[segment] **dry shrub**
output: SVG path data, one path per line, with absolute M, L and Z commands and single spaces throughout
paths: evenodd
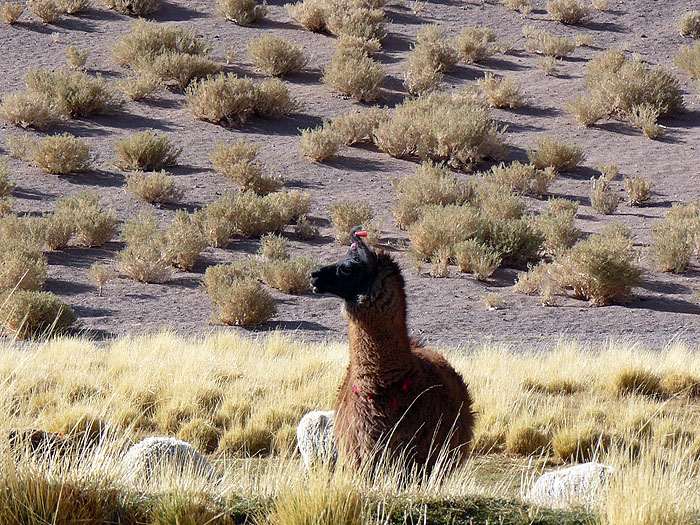
M 6 159 L 0 156 L 0 199 L 6 199 L 10 197 L 15 188 L 15 183 L 9 179 L 9 169 L 8 164 Z
M 136 171 L 127 175 L 126 180 L 126 188 L 139 198 L 150 203 L 176 203 L 180 201 L 184 192 L 176 187 L 174 177 L 170 176 L 165 170 L 148 172 Z
M 450 71 L 459 59 L 458 53 L 452 46 L 443 27 L 437 24 L 422 26 L 418 32 L 416 41 L 408 58 L 405 70 L 405 77 L 404 84 L 411 94 L 421 94 L 436 90 L 442 81 L 444 72 Z
M 89 10 L 92 6 L 91 0 L 57 0 L 56 2 L 59 9 L 64 13 L 72 15 Z
M 460 242 L 467 240 L 476 236 L 483 226 L 483 221 L 476 207 L 467 205 L 460 206 L 452 205 L 443 206 L 437 205 L 430 205 L 422 208 L 419 219 L 408 227 L 408 236 L 412 253 L 421 260 L 428 261 L 442 248 L 446 247 L 450 249 Z
M 267 80 L 256 86 L 252 79 L 246 78 L 239 78 L 233 74 L 222 74 L 212 78 L 193 81 L 187 88 L 188 107 L 197 118 L 214 123 L 221 123 L 231 126 L 245 124 L 248 118 L 255 113 L 265 116 L 276 116 L 293 113 L 299 105 L 291 98 L 288 87 L 276 79 Z
M 537 29 L 527 25 L 522 31 L 526 37 L 525 48 L 528 52 L 534 53 L 538 53 L 556 58 L 561 58 L 570 55 L 575 49 L 575 44 L 565 37 L 560 37 L 546 31 Z
M 531 5 L 528 0 L 502 0 L 503 5 L 508 9 L 518 11 L 524 16 L 530 15 L 533 9 Z
M 580 237 L 581 233 L 575 226 L 575 221 L 577 213 L 578 203 L 573 201 L 561 198 L 555 198 L 548 201 L 547 205 L 536 219 L 535 224 L 536 228 L 545 235 L 545 240 L 543 246 L 546 253 L 555 256 L 560 255 L 573 246 Z
M 2 302 L 3 307 L 0 311 L 0 323 L 5 331 L 12 336 L 23 339 L 32 338 L 46 338 L 64 333 L 76 322 L 77 318 L 74 312 L 71 308 L 52 293 L 20 290 L 16 290 L 5 295 Z
M 218 310 L 215 320 L 226 325 L 247 326 L 253 326 L 265 323 L 276 314 L 276 308 L 274 300 L 270 294 L 264 289 L 260 283 L 252 279 L 237 279 L 229 285 L 220 286 L 211 295 L 212 301 Z
M 477 63 L 485 60 L 496 53 L 496 48 L 490 44 L 496 40 L 496 35 L 492 29 L 473 26 L 467 26 L 460 33 L 455 42 L 455 47 L 461 59 L 469 63 Z
M 138 75 L 125 77 L 116 81 L 116 84 L 120 91 L 132 100 L 136 101 L 140 101 L 159 91 L 164 89 L 164 83 L 156 76 L 152 73 L 145 72 L 145 73 Z
M 179 210 L 165 234 L 165 243 L 167 247 L 167 251 L 173 265 L 185 271 L 192 271 L 195 263 L 199 255 L 207 246 L 207 242 L 200 230 L 193 216 L 183 210 Z
M 602 306 L 615 302 L 624 302 L 629 298 L 632 288 L 638 285 L 641 281 L 639 268 L 633 263 L 635 256 L 632 239 L 625 232 L 612 228 L 601 234 L 595 234 L 578 243 L 561 258 L 559 275 L 561 287 L 571 289 L 575 297 L 588 300 L 592 306 Z
M 251 191 L 238 194 L 227 194 L 205 208 L 196 214 L 196 219 L 203 233 L 212 246 L 225 246 L 229 241 L 231 235 L 239 235 L 245 237 L 258 237 L 266 233 L 280 231 L 284 225 L 297 219 L 308 212 L 310 204 L 310 196 L 297 190 L 277 192 L 264 196 L 260 196 Z
M 694 46 L 682 46 L 675 59 L 675 65 L 680 68 L 686 71 L 693 79 L 700 79 L 700 43 L 696 43 Z
M 574 170 L 584 160 L 584 156 L 582 148 L 567 140 L 561 139 L 548 135 L 540 135 L 535 140 L 536 149 L 530 149 L 528 152 L 528 157 L 533 166 L 537 169 L 543 169 L 549 167 L 553 168 L 557 172 Z
M 68 133 L 46 137 L 35 144 L 30 155 L 31 161 L 39 166 L 48 173 L 57 174 L 80 173 L 90 171 L 96 157 L 91 153 L 92 149 L 87 140 L 78 138 Z
M 59 120 L 61 116 L 60 112 L 54 104 L 45 98 L 34 93 L 25 91 L 26 92 L 12 93 L 6 94 L 0 104 L 0 118 L 12 124 L 23 128 L 32 127 L 40 130 L 44 129 Z
M 608 111 L 599 101 L 589 99 L 591 97 L 581 96 L 568 101 L 566 107 L 566 111 L 583 127 L 590 127 L 598 121 L 608 115 Z
M 516 108 L 523 105 L 523 97 L 518 86 L 510 79 L 497 77 L 491 73 L 486 73 L 485 77 L 478 80 L 477 84 L 482 93 L 486 96 L 490 106 L 494 108 Z
M 260 273 L 259 268 L 259 263 L 255 258 L 249 257 L 238 259 L 232 263 L 209 266 L 206 270 L 202 280 L 202 285 L 206 292 L 211 296 L 215 295 L 221 289 L 229 286 L 237 280 L 252 279 L 256 279 Z
M 434 69 L 443 72 L 450 72 L 459 59 L 457 52 L 452 45 L 443 26 L 436 24 L 422 26 L 417 33 L 416 42 L 413 48 L 413 53 L 424 54 L 429 58 L 429 63 L 432 64 Z
M 591 6 L 595 9 L 600 11 L 604 11 L 608 9 L 609 5 L 609 0 L 591 0 Z
M 327 11 L 325 23 L 326 29 L 332 34 L 336 36 L 349 36 L 358 37 L 364 40 L 380 40 L 386 36 L 386 32 L 384 27 L 385 21 L 384 10 L 360 6 L 346 6 L 342 2 L 338 2 Z
M 630 123 L 635 127 L 640 128 L 647 138 L 654 139 L 659 138 L 662 134 L 662 128 L 658 125 L 657 120 L 659 116 L 659 110 L 653 106 L 645 103 L 644 104 L 632 106 L 628 118 Z
M 289 242 L 279 234 L 269 233 L 262 236 L 260 240 L 260 247 L 257 254 L 266 259 L 270 260 L 287 259 L 289 256 Z
M 169 52 L 187 53 L 194 55 L 206 55 L 210 49 L 210 44 L 205 40 L 197 36 L 193 28 L 186 29 L 180 26 L 159 24 L 141 19 L 132 22 L 131 32 L 119 38 L 113 48 L 112 57 L 118 64 L 131 67 L 144 63 L 153 62 L 157 56 Z
M 274 76 L 282 76 L 298 72 L 306 65 L 307 60 L 302 50 L 295 44 L 286 40 L 271 35 L 267 35 L 256 38 L 250 39 L 247 44 L 248 53 L 255 65 L 262 70 L 264 74 Z
M 169 51 L 159 55 L 151 62 L 144 62 L 134 66 L 140 74 L 147 77 L 152 76 L 164 82 L 174 81 L 180 89 L 184 90 L 194 79 L 204 78 L 218 73 L 223 69 L 221 65 L 213 61 L 205 56 L 174 51 Z
M 113 163 L 122 170 L 132 171 L 159 170 L 166 167 L 175 165 L 182 149 L 173 145 L 169 137 L 165 135 L 159 135 L 152 131 L 143 131 L 120 140 L 115 147 L 115 151 L 118 157 Z
M 652 241 L 650 247 L 650 253 L 653 264 L 659 271 L 679 273 L 685 272 L 697 245 L 697 232 L 700 225 L 700 209 L 697 204 L 685 205 L 674 203 L 662 222 L 652 229 Z
M 562 461 L 569 462 L 586 462 L 594 460 L 604 454 L 611 444 L 611 437 L 604 431 L 589 425 L 573 428 L 560 430 L 553 437 L 552 444 L 556 457 Z
M 334 53 L 329 64 L 324 70 L 322 81 L 334 90 L 344 95 L 349 96 L 358 102 L 362 101 L 371 102 L 378 97 L 380 87 L 384 79 L 385 75 L 383 67 L 367 55 L 358 51 L 350 51 L 342 50 Z
M 529 378 L 523 381 L 523 389 L 532 392 L 541 393 L 551 395 L 571 395 L 581 390 L 581 385 L 573 380 L 562 378 L 545 379 L 543 380 L 538 378 L 536 379 Z
M 0 290 L 10 290 L 14 289 L 32 291 L 40 290 L 44 286 L 47 276 L 47 261 L 40 248 L 29 245 L 24 245 L 16 240 L 8 241 L 3 234 L 4 245 L 0 255 Z M 2 219 L 3 222 L 12 216 L 7 216 Z
M 123 14 L 134 16 L 143 16 L 148 15 L 160 10 L 162 4 L 161 0 L 105 0 L 105 4 L 109 9 L 113 9 Z
M 678 28 L 681 35 L 685 36 L 689 36 L 696 39 L 700 38 L 700 11 L 695 10 L 684 13 L 679 21 Z
M 359 110 L 352 110 L 346 113 L 340 114 L 332 119 L 332 129 L 338 135 L 338 139 L 345 145 L 352 145 L 364 141 L 371 141 L 374 133 L 379 124 L 389 119 L 391 114 L 389 108 L 381 108 L 376 106 Z
M 426 161 L 421 164 L 416 173 L 400 179 L 391 180 L 396 192 L 398 201 L 393 210 L 399 228 L 405 229 L 419 218 L 420 210 L 427 205 L 438 204 L 443 206 L 451 204 L 462 205 L 472 197 L 472 190 L 470 186 L 461 182 L 444 164 L 437 164 L 431 161 Z
M 643 177 L 626 177 L 624 180 L 624 187 L 628 195 L 628 204 L 632 206 L 642 206 L 650 200 L 653 195 L 654 182 L 651 179 Z
M 315 223 L 308 219 L 307 215 L 303 215 L 297 219 L 294 225 L 295 234 L 299 236 L 303 240 L 310 240 L 318 236 L 319 230 Z
M 523 421 L 524 422 L 516 422 L 510 427 L 506 436 L 506 451 L 510 453 L 523 456 L 538 455 L 542 454 L 550 444 L 550 439 L 548 435 L 537 428 Z
M 89 276 L 90 281 L 98 287 L 99 292 L 98 293 L 101 297 L 104 285 L 118 276 L 114 268 L 110 265 L 97 262 L 90 267 Z
M 12 157 L 23 160 L 28 161 L 34 145 L 34 142 L 28 132 L 25 132 L 21 137 L 7 137 L 5 147 Z
M 480 212 L 484 217 L 489 219 L 508 220 L 521 218 L 524 215 L 526 207 L 524 200 L 517 196 L 515 192 L 509 189 L 503 187 L 500 183 L 490 180 L 482 180 L 475 188 L 475 196 L 474 201 L 478 206 Z
M 172 274 L 170 265 L 171 261 L 164 232 L 160 228 L 156 217 L 151 213 L 141 212 L 138 217 L 127 220 L 124 224 L 121 236 L 122 240 L 126 242 L 126 247 L 118 253 L 118 267 L 122 273 L 136 280 L 147 283 L 161 283 L 170 279 Z
M 288 85 L 276 78 L 262 80 L 258 85 L 255 94 L 255 105 L 254 110 L 256 114 L 265 117 L 269 117 L 276 118 L 296 112 L 302 106 L 291 95 Z
M 514 161 L 509 165 L 502 163 L 493 167 L 490 171 L 485 174 L 485 177 L 495 181 L 511 190 L 517 194 L 528 195 L 536 197 L 540 197 L 547 193 L 548 187 L 555 179 L 557 175 L 556 171 L 550 167 L 543 169 L 537 169 L 531 164 L 523 164 L 518 161 Z
M 434 91 L 438 91 L 445 75 L 431 62 L 431 58 L 428 54 L 423 52 L 418 48 L 414 48 L 408 58 L 404 74 L 404 85 L 410 94 L 415 95 L 425 94 Z
M 337 153 L 342 143 L 341 137 L 335 128 L 331 123 L 326 122 L 321 126 L 314 128 L 301 129 L 300 146 L 305 156 L 316 162 L 322 162 Z
M 215 149 L 210 158 L 215 170 L 220 174 L 240 185 L 243 191 L 251 190 L 260 195 L 265 195 L 278 190 L 283 185 L 280 177 L 273 176 L 265 173 L 267 168 L 257 157 L 260 151 L 260 147 L 250 142 L 242 140 L 228 145 L 221 144 Z
M 577 24 L 587 17 L 590 11 L 589 7 L 579 0 L 554 0 L 546 2 L 546 7 L 547 11 L 553 19 L 565 24 Z
M 311 273 L 318 265 L 315 261 L 307 257 L 295 257 L 288 259 L 277 259 L 268 261 L 261 267 L 260 276 L 264 283 L 271 287 L 279 290 L 285 293 L 291 294 L 302 293 L 310 290 L 310 279 Z
M 7 2 L 3 4 L 3 5 L 0 11 L 0 15 L 5 23 L 9 24 L 13 24 L 20 18 L 24 11 L 25 7 L 23 4 Z
M 100 246 L 111 240 L 116 232 L 117 226 L 117 220 L 112 211 L 104 209 L 100 203 L 100 196 L 95 192 L 82 192 L 70 197 L 65 197 L 58 200 L 54 215 L 57 221 L 56 226 L 59 233 L 64 232 L 68 224 L 72 224 L 76 237 L 76 244 L 88 247 Z M 66 221 L 63 225 L 60 221 Z
M 67 48 L 66 53 L 66 60 L 70 67 L 74 70 L 82 68 L 85 64 L 89 55 L 89 50 L 81 50 L 75 46 L 72 45 Z
M 285 4 L 285 8 L 290 16 L 306 29 L 310 31 L 322 31 L 326 29 L 326 16 L 328 4 L 326 0 L 304 0 L 293 4 Z
M 349 245 L 351 240 L 350 235 L 351 230 L 356 226 L 360 226 L 369 233 L 365 241 L 371 245 L 375 245 L 378 241 L 378 230 L 374 221 L 374 214 L 368 201 L 346 200 L 333 203 L 330 207 L 331 221 L 335 230 L 335 238 L 338 243 L 342 245 Z
M 623 52 L 616 50 L 608 50 L 600 53 L 590 60 L 587 67 L 588 72 L 584 82 L 592 94 L 592 101 L 604 107 L 608 114 L 625 119 L 634 106 L 649 105 L 658 111 L 660 117 L 677 114 L 684 109 L 682 91 L 676 77 L 661 67 L 650 67 L 639 55 L 627 60 Z
M 50 250 L 56 250 L 65 248 L 74 234 L 76 229 L 74 216 L 73 218 L 70 214 L 53 213 L 45 215 L 46 223 L 46 244 Z
M 585 34 L 575 35 L 574 42 L 577 47 L 593 47 L 595 41 L 593 36 Z
M 544 239 L 544 235 L 533 227 L 529 220 L 525 218 L 513 219 L 491 219 L 487 218 L 478 237 L 494 249 L 500 256 L 502 260 L 502 265 L 515 268 L 525 268 L 530 264 L 539 260 L 542 246 Z
M 246 26 L 259 21 L 267 14 L 267 9 L 266 4 L 259 5 L 256 0 L 217 0 L 217 13 L 224 18 L 242 26 Z
M 451 251 L 449 247 L 443 247 L 438 249 L 431 259 L 431 268 L 429 272 L 430 276 L 434 278 L 446 278 L 449 274 L 449 265 L 451 258 Z
M 62 14 L 62 12 L 54 0 L 27 0 L 27 8 L 39 19 L 44 23 L 47 24 L 54 22 L 59 19 Z
M 424 160 L 444 161 L 454 168 L 468 169 L 486 157 L 497 158 L 501 155 L 504 145 L 504 133 L 489 116 L 487 109 L 472 100 L 464 100 L 459 94 L 455 96 L 441 93 L 433 93 L 410 100 L 406 100 L 395 107 L 390 119 L 380 123 L 374 134 L 378 147 L 393 157 L 406 157 L 415 156 Z
M 478 280 L 484 280 L 488 278 L 500 267 L 502 258 L 500 253 L 490 246 L 476 239 L 471 239 L 455 244 L 453 249 L 455 261 L 462 272 L 472 272 Z
M 34 69 L 25 74 L 24 80 L 28 92 L 44 98 L 64 115 L 69 118 L 82 118 L 110 111 L 119 106 L 119 102 L 115 100 L 114 95 L 101 77 L 92 77 L 81 71 Z
M 598 178 L 592 177 L 590 195 L 591 206 L 598 212 L 605 215 L 611 214 L 617 209 L 620 199 L 617 193 L 611 188 L 609 180 L 602 176 Z
M 356 52 L 360 52 L 371 56 L 377 53 L 381 50 L 381 42 L 376 38 L 368 40 L 360 37 L 349 35 L 340 35 L 336 40 L 336 48 L 338 51 L 350 53 Z

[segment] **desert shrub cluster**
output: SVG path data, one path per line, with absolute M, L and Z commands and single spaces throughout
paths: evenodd
M 572 101 L 569 110 L 582 125 L 589 126 L 605 116 L 609 116 L 632 122 L 651 138 L 655 138 L 661 133 L 655 121 L 660 117 L 676 115 L 685 109 L 681 89 L 676 77 L 660 66 L 651 67 L 640 57 L 627 58 L 621 50 L 607 50 L 596 55 L 588 64 L 585 85 L 590 91 L 590 96 Z
M 164 168 L 176 165 L 177 160 L 183 149 L 175 146 L 167 135 L 159 135 L 152 131 L 144 131 L 132 135 L 117 142 L 115 149 L 117 157 L 113 163 L 122 170 L 131 171 L 135 170 L 146 171 L 160 170 Z
M 19 3 L 5 2 L 0 10 L 0 16 L 2 16 L 3 22 L 7 24 L 13 24 L 20 18 L 24 11 L 25 5 Z
M 633 288 L 641 283 L 641 271 L 635 263 L 635 254 L 630 233 L 622 227 L 612 224 L 599 234 L 593 234 L 587 238 L 576 243 L 573 247 L 558 254 L 553 262 L 536 266 L 520 276 L 514 291 L 521 293 L 540 293 L 546 302 L 551 302 L 555 294 L 566 294 L 578 299 L 588 300 L 592 306 L 601 306 L 613 303 L 623 303 L 629 300 Z
M 483 78 L 478 80 L 477 85 L 486 98 L 490 106 L 494 108 L 516 108 L 523 105 L 523 97 L 518 86 L 511 79 L 498 77 L 488 72 Z
M 247 46 L 248 53 L 254 62 L 266 75 L 275 76 L 283 76 L 298 72 L 306 65 L 306 57 L 301 49 L 293 43 L 275 36 L 262 36 L 248 41 Z
M 335 91 L 359 101 L 372 102 L 378 97 L 380 88 L 385 76 L 384 68 L 361 49 L 338 49 L 333 55 L 330 62 L 324 70 L 322 81 Z
M 260 152 L 260 146 L 247 141 L 241 140 L 228 145 L 220 144 L 211 154 L 210 159 L 216 171 L 239 185 L 243 191 L 251 190 L 257 194 L 264 195 L 277 191 L 282 185 L 281 177 L 270 174 L 270 168 L 263 163 L 257 158 Z
M 43 169 L 47 173 L 63 175 L 73 173 L 80 173 L 90 171 L 95 158 L 90 145 L 87 140 L 76 137 L 68 133 L 46 137 L 33 144 L 29 153 L 29 160 Z
M 585 158 L 582 148 L 569 141 L 548 135 L 540 135 L 535 140 L 535 148 L 528 151 L 529 160 L 536 169 L 543 169 L 550 168 L 556 172 L 569 171 L 576 169 Z
M 139 198 L 150 203 L 177 203 L 182 198 L 183 192 L 176 185 L 174 177 L 170 176 L 165 170 L 148 172 L 140 171 L 133 171 L 126 176 L 126 188 Z
M 82 118 L 111 111 L 119 106 L 120 102 L 101 77 L 89 75 L 82 71 L 38 69 L 32 69 L 23 77 L 26 87 L 24 91 L 5 95 L 0 106 L 0 118 L 15 125 L 43 129 L 63 118 Z
M 390 110 L 376 106 L 356 111 L 356 110 L 341 114 L 326 122 L 322 126 L 301 130 L 300 145 L 304 155 L 317 162 L 321 162 L 336 154 L 343 145 L 351 146 L 361 142 L 373 141 L 374 137 L 374 132 L 380 124 L 390 118 Z
M 265 117 L 277 117 L 294 113 L 299 107 L 299 103 L 291 97 L 288 86 L 277 79 L 268 79 L 256 84 L 252 79 L 239 77 L 231 73 L 206 79 L 196 80 L 189 85 L 186 91 L 188 108 L 198 119 L 233 126 L 243 125 L 251 115 L 255 114 Z
M 421 26 L 417 34 L 416 39 L 405 65 L 405 77 L 404 84 L 410 93 L 415 95 L 436 90 L 442 81 L 445 72 L 451 71 L 459 59 L 458 53 L 447 36 L 445 28 L 437 24 Z
M 683 14 L 678 24 L 678 28 L 680 33 L 685 36 L 689 36 L 693 38 L 700 38 L 700 11 L 695 10 L 693 11 L 689 11 Z
M 105 0 L 105 4 L 109 9 L 113 9 L 123 14 L 142 17 L 156 12 L 160 9 L 162 4 L 161 0 Z
M 544 30 L 538 29 L 532 26 L 524 26 L 523 33 L 526 38 L 525 48 L 528 52 L 541 54 L 549 57 L 558 58 L 569 56 L 575 49 L 575 43 L 565 37 L 558 36 Z
M 351 240 L 350 233 L 354 227 L 359 226 L 363 228 L 367 233 L 366 242 L 371 245 L 378 243 L 378 228 L 374 220 L 374 213 L 369 202 L 351 199 L 336 202 L 331 205 L 330 210 L 331 219 L 335 232 L 335 238 L 338 243 L 342 245 L 349 245 Z
M 233 236 L 250 237 L 258 237 L 267 233 L 280 231 L 285 225 L 293 222 L 307 214 L 311 200 L 310 195 L 295 190 L 270 193 L 264 196 L 258 195 L 252 191 L 248 191 L 238 194 L 228 193 L 195 213 L 195 219 L 210 246 L 217 247 L 226 247 Z
M 232 21 L 241 26 L 247 26 L 254 22 L 260 21 L 267 13 L 266 3 L 260 4 L 255 0 L 217 0 L 217 10 L 218 14 L 227 20 Z
M 657 269 L 664 272 L 682 273 L 686 271 L 689 263 L 698 248 L 698 227 L 700 223 L 700 206 L 696 203 L 686 205 L 675 203 L 667 213 L 664 218 L 656 223 L 653 228 L 650 249 L 651 260 Z
M 443 161 L 456 168 L 469 169 L 485 158 L 499 158 L 504 148 L 504 133 L 490 117 L 487 110 L 470 96 L 431 93 L 403 102 L 394 108 L 389 119 L 381 122 L 374 132 L 374 140 L 378 147 L 393 157 L 417 157 L 423 160 Z
M 590 9 L 582 0 L 551 0 L 546 3 L 546 7 L 547 11 L 553 19 L 565 24 L 577 24 L 584 20 L 589 13 Z

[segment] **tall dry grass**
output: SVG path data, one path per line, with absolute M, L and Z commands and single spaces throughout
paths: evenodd
M 700 510 L 698 449 L 700 360 L 697 351 L 677 343 L 652 351 L 624 341 L 587 349 L 567 341 L 546 353 L 490 345 L 444 352 L 470 385 L 478 416 L 473 455 L 448 479 L 433 477 L 418 483 L 389 468 L 373 474 L 354 475 L 345 469 L 306 476 L 293 452 L 295 423 L 310 409 L 330 409 L 347 360 L 347 348 L 341 344 L 305 344 L 276 334 L 256 340 L 230 333 L 217 333 L 201 338 L 182 338 L 168 332 L 150 336 L 128 337 L 100 345 L 82 339 L 66 338 L 19 348 L 5 342 L 0 353 L 0 405 L 6 413 L 3 427 L 35 428 L 61 432 L 85 444 L 64 460 L 48 462 L 21 452 L 16 464 L 5 447 L 0 448 L 0 522 L 17 522 L 22 508 L 32 508 L 34 524 L 80 511 L 84 519 L 100 520 L 106 510 L 147 517 L 173 512 L 179 518 L 158 523 L 226 523 L 236 511 L 256 514 L 261 523 L 322 523 L 319 517 L 336 511 L 341 523 L 401 523 L 392 519 L 393 512 L 416 512 L 421 521 L 429 512 L 429 502 L 487 498 L 518 500 L 530 481 L 573 446 L 570 436 L 605 436 L 606 448 L 586 449 L 594 458 L 613 465 L 618 472 L 593 521 L 603 523 L 690 524 Z M 222 476 L 220 483 L 207 483 L 190 473 L 155 476 L 137 488 L 148 497 L 131 499 L 120 460 L 128 443 L 152 434 L 184 437 L 209 455 Z M 496 500 L 488 500 L 493 508 L 503 509 Z

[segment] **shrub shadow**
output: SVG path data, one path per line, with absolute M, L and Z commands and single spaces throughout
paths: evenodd
M 170 21 L 187 21 L 198 18 L 204 18 L 208 16 L 207 14 L 201 12 L 182 5 L 169 2 L 164 2 L 160 10 L 147 17 L 159 22 Z

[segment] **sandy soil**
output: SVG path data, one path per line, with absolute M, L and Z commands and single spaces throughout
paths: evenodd
M 389 74 L 379 103 L 392 105 L 403 99 L 402 66 L 420 24 L 439 22 L 455 37 L 464 25 L 484 25 L 496 30 L 499 39 L 513 42 L 513 53 L 497 56 L 482 65 L 461 65 L 445 78 L 447 89 L 472 83 L 489 71 L 515 79 L 527 96 L 528 106 L 517 110 L 493 110 L 494 117 L 508 126 L 509 160 L 526 160 L 526 151 L 542 131 L 572 139 L 586 150 L 585 167 L 554 182 L 551 194 L 580 200 L 578 226 L 586 232 L 596 232 L 613 219 L 633 228 L 645 281 L 628 304 L 591 309 L 582 301 L 562 300 L 559 307 L 538 307 L 536 299 L 511 292 L 518 271 L 502 268 L 488 282 L 478 282 L 452 268 L 448 279 L 433 279 L 412 269 L 404 253 L 395 252 L 406 271 L 411 329 L 430 343 L 451 345 L 486 340 L 550 345 L 563 336 L 590 342 L 622 337 L 637 339 L 655 348 L 675 337 L 700 342 L 699 305 L 692 292 L 700 283 L 699 266 L 680 276 L 654 272 L 645 253 L 653 223 L 675 202 L 700 198 L 698 170 L 700 125 L 699 98 L 693 82 L 672 65 L 676 52 L 687 41 L 677 33 L 676 23 L 689 4 L 680 0 L 635 0 L 612 2 L 607 12 L 595 12 L 585 25 L 568 27 L 549 20 L 542 0 L 532 2 L 536 9 L 527 19 L 499 5 L 468 1 L 428 1 L 418 16 L 397 2 L 387 8 L 389 34 L 379 58 Z M 183 207 L 192 211 L 234 187 L 213 172 L 208 158 L 216 143 L 244 138 L 262 144 L 262 159 L 275 168 L 290 188 L 300 188 L 313 194 L 312 215 L 321 225 L 321 237 L 313 243 L 301 242 L 289 231 L 294 253 L 311 255 L 323 263 L 335 260 L 346 250 L 333 242 L 327 207 L 337 199 L 371 200 L 387 244 L 406 238 L 395 226 L 390 210 L 395 198 L 390 179 L 414 172 L 416 161 L 393 159 L 371 146 L 343 149 L 340 156 L 325 164 L 310 163 L 299 153 L 299 131 L 356 106 L 353 102 L 331 92 L 319 80 L 333 50 L 333 37 L 303 31 L 286 13 L 282 0 L 270 0 L 268 17 L 254 26 L 242 28 L 215 15 L 213 1 L 169 2 L 153 18 L 160 22 L 190 25 L 213 43 L 213 58 L 225 63 L 224 51 L 233 45 L 240 49 L 239 60 L 225 70 L 261 78 L 245 54 L 245 41 L 260 34 L 275 34 L 303 45 L 311 61 L 304 72 L 287 79 L 294 95 L 305 104 L 302 113 L 278 120 L 251 119 L 242 129 L 229 129 L 196 120 L 186 109 L 183 95 L 174 89 L 147 103 L 126 103 L 118 114 L 67 122 L 49 131 L 67 131 L 90 139 L 100 156 L 96 171 L 78 176 L 56 177 L 22 161 L 12 160 L 17 212 L 51 211 L 58 197 L 89 189 L 98 190 L 123 221 L 146 209 L 154 209 L 165 225 L 174 217 L 175 207 L 155 207 L 141 202 L 123 188 L 124 175 L 111 165 L 116 140 L 146 128 L 169 133 L 184 150 L 179 165 L 171 170 L 185 192 Z M 222 328 L 211 325 L 213 306 L 198 284 L 208 265 L 232 260 L 257 249 L 257 240 L 236 240 L 226 249 L 207 249 L 192 273 L 179 273 L 167 284 L 144 284 L 123 278 L 108 284 L 101 298 L 86 276 L 94 261 L 110 261 L 122 245 L 117 241 L 96 249 L 73 248 L 48 254 L 50 266 L 47 288 L 74 306 L 83 328 L 97 338 L 169 328 L 185 333 L 203 333 Z M 687 112 L 676 120 L 663 120 L 665 139 L 653 142 L 626 125 L 609 120 L 589 129 L 580 129 L 563 110 L 567 100 L 582 91 L 586 62 L 600 50 L 621 46 L 677 73 L 684 88 Z M 22 89 L 22 76 L 31 67 L 54 67 L 64 63 L 65 50 L 71 43 L 90 51 L 87 68 L 111 81 L 127 73 L 109 58 L 116 38 L 130 30 L 130 19 L 99 6 L 78 16 L 66 16 L 56 25 L 41 25 L 25 13 L 20 24 L 0 27 L 0 94 Z M 346 334 L 337 299 L 310 295 L 291 296 L 273 292 L 278 302 L 278 317 L 255 331 L 286 330 L 308 339 L 342 339 Z M 589 207 L 589 180 L 598 165 L 616 163 L 624 175 L 644 175 L 655 180 L 657 194 L 651 206 L 635 208 L 622 204 L 613 216 L 600 216 Z M 521 28 L 527 23 L 570 37 L 583 33 L 595 38 L 594 48 L 578 48 L 570 58 L 562 60 L 557 77 L 545 77 L 537 66 L 538 57 L 525 52 Z M 505 308 L 489 312 L 479 298 L 488 291 L 503 294 Z M 0 144 L 23 131 L 4 124 L 0 129 Z M 533 210 L 542 204 L 537 200 L 527 199 Z M 622 194 L 621 181 L 613 183 Z

